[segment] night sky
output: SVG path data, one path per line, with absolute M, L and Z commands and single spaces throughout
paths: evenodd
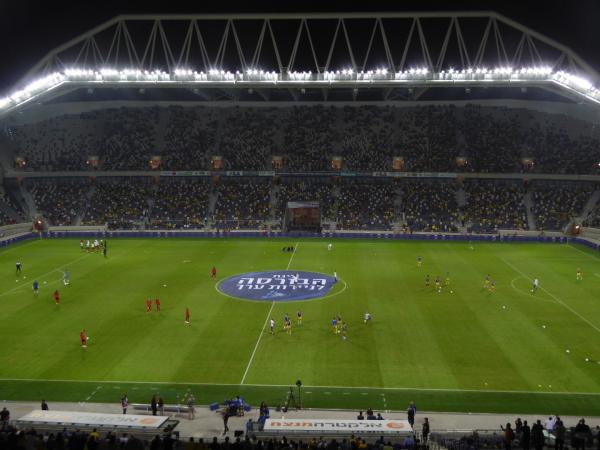
M 95 26 L 119 14 L 132 13 L 208 13 L 313 12 L 390 11 L 438 11 L 493 10 L 505 15 L 570 47 L 591 65 L 600 71 L 600 0 L 566 0 L 528 1 L 524 0 L 480 1 L 380 1 L 376 0 L 360 1 L 311 1 L 297 2 L 293 0 L 230 2 L 199 0 L 154 2 L 134 0 L 67 1 L 53 0 L 0 0 L 0 40 L 3 53 L 3 61 L 0 65 L 0 92 L 8 92 L 18 79 L 50 50 Z

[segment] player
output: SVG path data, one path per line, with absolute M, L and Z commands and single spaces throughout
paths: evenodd
M 290 319 L 288 317 L 284 327 L 287 331 L 287 334 L 291 335 L 292 333 L 292 323 Z
M 487 274 L 485 279 L 484 281 L 483 288 L 485 289 L 489 289 L 491 280 L 489 274 Z
M 91 243 L 90 245 L 90 240 L 87 240 L 86 243 L 86 250 L 89 254 Z
M 417 259 L 417 267 L 422 267 L 423 258 L 420 256 L 418 256 Z
M 87 339 L 88 341 L 85 330 L 84 328 L 80 333 L 80 340 L 82 348 L 87 348 Z
M 367 324 L 370 320 L 371 322 L 371 314 L 367 311 L 366 313 L 365 311 L 364 318 L 364 323 Z
M 102 253 L 104 258 L 108 257 L 107 256 L 107 248 L 105 243 L 102 247 Z
M 469 242 L 468 246 L 469 250 L 474 250 L 474 247 L 471 240 L 469 240 Z
M 337 276 L 337 272 L 334 271 L 333 275 L 334 281 L 334 283 L 337 283 L 338 279 Z
M 341 327 L 343 323 L 343 321 L 340 315 L 338 314 L 336 317 L 336 334 L 339 334 L 341 331 Z
M 346 340 L 347 338 L 347 324 L 346 322 L 342 322 L 341 328 L 342 340 Z
M 538 290 L 539 286 L 539 280 L 536 276 L 533 281 L 533 285 L 531 291 L 533 293 L 534 293 Z
M 582 281 L 583 279 L 583 277 L 582 272 L 580 268 L 577 268 L 576 275 L 576 280 L 578 281 Z
M 337 319 L 334 315 L 334 318 L 332 320 L 332 326 L 334 334 L 337 334 Z
M 496 281 L 494 280 L 492 280 L 490 284 L 489 291 L 493 293 L 496 291 Z
M 70 284 L 70 276 L 68 271 L 64 271 L 66 272 L 63 272 L 63 282 L 64 286 L 69 286 Z
M 39 284 L 37 280 L 34 280 L 32 287 L 34 295 L 36 295 L 37 297 L 39 290 Z
M 17 275 L 21 274 L 22 268 L 22 263 L 18 261 L 16 263 L 16 275 Z
M 330 242 L 327 247 L 327 248 L 330 253 L 332 249 L 332 245 Z
M 80 240 L 80 250 L 83 251 L 84 249 L 84 241 L 82 240 Z
M 302 323 L 303 317 L 302 313 L 299 309 L 297 312 L 297 324 L 298 326 L 302 326 Z
M 438 274 L 435 279 L 435 287 L 438 293 L 441 293 L 442 289 L 440 276 Z
M 450 286 L 450 277 L 449 272 L 446 272 L 445 280 L 444 281 L 444 285 L 448 287 Z
M 425 286 L 428 287 L 430 286 L 430 276 L 431 275 L 427 274 L 425 280 Z
M 149 313 L 151 312 L 152 308 L 152 302 L 151 298 L 148 298 L 146 301 L 146 312 Z
M 270 334 L 273 335 L 274 335 L 275 326 L 276 324 L 274 320 L 272 319 L 270 319 Z
M 217 275 L 217 271 L 215 266 L 213 266 L 211 270 L 211 278 L 214 279 L 215 279 Z
M 58 307 L 60 298 L 59 292 L 58 290 L 55 290 L 53 296 L 56 307 L 57 305 Z
M 160 312 L 161 304 L 160 298 L 156 298 L 155 301 L 156 308 L 157 312 Z
M 190 324 L 190 312 L 188 307 L 186 307 L 185 314 L 185 322 L 186 324 Z
M 99 243 L 98 239 L 95 239 L 93 245 L 94 251 L 97 252 L 99 248 Z

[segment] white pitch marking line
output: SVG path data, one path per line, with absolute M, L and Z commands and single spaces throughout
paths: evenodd
M 327 386 L 317 385 L 302 385 L 306 388 L 319 389 L 380 390 L 387 391 L 407 391 L 430 392 L 459 392 L 482 393 L 517 394 L 536 394 L 600 396 L 600 392 L 560 391 L 553 392 L 543 391 L 485 389 L 453 388 L 430 388 L 408 387 L 386 387 L 364 386 L 345 386 L 331 385 Z M 113 380 L 87 380 L 65 379 L 53 379 L 11 378 L 0 378 L 0 382 L 12 381 L 15 382 L 45 382 L 68 383 L 77 383 L 132 384 L 149 385 L 147 384 L 162 385 L 207 386 L 240 386 L 239 383 L 192 382 L 172 381 L 135 381 Z M 243 386 L 256 387 L 278 387 L 289 388 L 289 384 L 246 384 Z M 312 393 L 312 391 L 305 391 L 305 394 Z M 369 395 L 366 392 L 360 395 Z
M 600 260 L 600 257 L 597 256 L 584 251 L 576 247 L 571 244 L 567 244 L 568 246 L 569 247 L 589 257 L 593 259 Z
M 240 384 L 243 385 L 248 372 L 250 368 L 259 345 L 266 328 L 268 322 L 271 316 L 272 310 L 274 309 L 275 301 L 272 301 L 271 306 L 269 310 L 263 325 L 262 329 L 254 347 L 253 351 L 250 358 L 245 370 Z M 292 262 L 294 256 L 298 248 L 299 242 L 296 242 L 294 249 L 287 265 L 286 270 L 288 270 Z
M 575 310 L 571 307 L 562 301 L 543 287 L 540 287 L 540 290 L 544 291 L 548 295 L 553 298 L 556 302 L 564 307 L 570 311 L 598 332 L 600 333 L 600 328 L 595 325 Z M 525 275 L 525 274 L 512 264 L 504 259 L 505 258 L 500 258 L 503 262 L 526 279 L 530 281 L 534 281 Z

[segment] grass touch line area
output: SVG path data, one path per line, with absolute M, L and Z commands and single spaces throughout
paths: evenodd
M 583 249 L 569 245 L 529 243 L 485 243 L 322 239 L 302 239 L 292 244 L 286 239 L 180 239 L 110 239 L 108 259 L 99 254 L 82 254 L 76 239 L 56 239 L 26 242 L 0 251 L 0 291 L 6 294 L 0 297 L 0 400 L 116 402 L 125 391 L 132 402 L 146 402 L 157 391 L 169 402 L 175 402 L 190 390 L 204 405 L 240 394 L 255 405 L 264 400 L 274 406 L 284 403 L 291 387 L 302 380 L 302 401 L 307 408 L 404 410 L 410 400 L 426 411 L 524 413 L 600 415 L 600 356 L 596 330 L 581 322 L 583 316 L 592 324 L 600 324 L 600 290 L 595 273 L 600 273 L 600 261 Z M 293 271 L 315 273 L 315 280 L 337 273 L 339 282 L 320 298 L 306 300 L 239 299 L 217 291 L 215 281 L 248 274 L 290 269 L 293 260 Z M 52 294 L 58 286 L 47 275 L 69 263 L 71 286 L 59 284 L 60 304 L 55 306 Z M 347 340 L 332 329 L 332 317 L 340 315 L 347 324 Z M 161 298 L 161 310 L 146 311 L 146 298 Z M 284 315 L 292 317 L 293 331 L 288 334 L 281 329 Z M 78 336 L 83 328 L 90 338 L 86 350 L 80 347 Z M 541 289 L 535 294 L 530 294 L 530 279 L 540 277 Z M 278 323 L 272 336 L 265 327 L 271 317 Z M 496 290 L 483 287 L 487 275 L 496 282 Z M 23 274 L 15 276 L 14 261 L 23 261 Z M 38 276 L 41 290 L 34 295 L 30 284 Z M 191 311 L 190 325 L 183 323 L 186 307 Z M 566 299 L 577 316 L 556 299 Z M 584 272 L 584 280 L 575 280 L 578 267 Z M 362 320 L 367 310 L 373 318 L 368 323 Z M 302 325 L 295 320 L 300 309 L 303 317 Z M 505 261 L 518 261 L 518 271 Z M 435 277 L 441 277 L 439 290 L 434 284 Z M 210 276 L 213 265 L 219 276 Z M 293 245 L 293 253 L 281 251 Z
M 325 387 L 302 386 L 301 399 L 304 408 L 363 410 L 368 407 L 390 411 L 404 411 L 409 402 L 413 401 L 430 411 L 447 412 L 544 414 L 551 414 L 557 410 L 566 415 L 600 416 L 599 393 L 508 392 L 496 391 L 469 391 L 434 389 Z M 169 403 L 178 403 L 187 393 L 192 392 L 200 404 L 206 405 L 239 395 L 255 406 L 264 400 L 271 406 L 284 405 L 291 386 L 235 385 L 149 382 L 145 383 L 125 382 L 26 380 L 2 380 L 2 401 L 37 401 L 44 397 L 47 401 L 66 401 L 83 403 L 88 401 L 112 403 L 118 404 L 121 394 L 127 393 L 130 401 L 137 403 L 148 403 L 153 394 L 158 393 Z M 294 386 L 294 393 L 297 397 L 297 390 Z

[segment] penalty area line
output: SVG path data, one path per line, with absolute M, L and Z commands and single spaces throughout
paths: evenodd
M 275 305 L 275 301 L 273 301 L 268 312 L 266 317 L 262 328 L 253 350 L 241 380 L 240 385 L 243 385 L 250 368 L 263 335 L 264 335 L 267 324 L 268 323 Z M 288 270 L 299 245 L 299 242 L 296 242 L 294 249 L 290 258 L 287 265 L 286 270 Z
M 590 321 L 575 310 L 567 304 L 543 287 L 539 288 L 556 301 L 560 305 L 564 307 L 590 326 L 595 330 L 600 333 L 600 328 L 595 325 Z M 503 262 L 513 270 L 518 273 L 524 278 L 532 282 L 533 280 L 527 276 L 519 269 L 515 266 L 503 258 L 500 258 Z

